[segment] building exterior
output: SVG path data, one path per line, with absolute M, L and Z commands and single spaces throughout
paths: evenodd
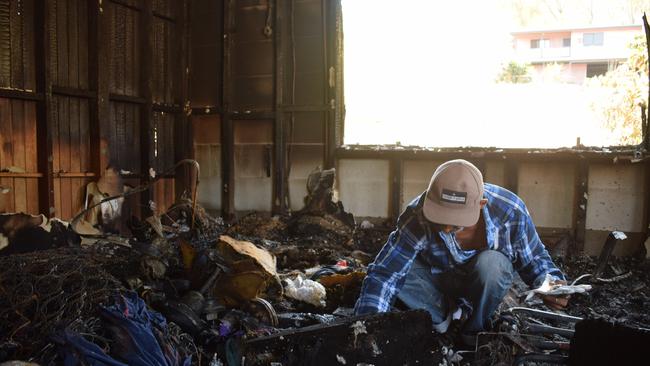
M 554 79 L 557 81 L 580 84 L 587 78 L 603 74 L 615 67 L 627 58 L 630 52 L 629 45 L 636 35 L 642 34 L 642 25 L 626 25 L 624 26 L 595 26 L 580 28 L 550 29 L 544 30 L 531 30 L 512 32 L 515 55 L 518 62 L 527 63 L 533 65 L 532 80 L 538 80 Z

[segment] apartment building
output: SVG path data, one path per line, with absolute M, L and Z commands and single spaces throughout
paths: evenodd
M 603 74 L 619 64 L 629 56 L 629 45 L 635 36 L 643 32 L 641 25 L 626 25 L 622 26 L 594 26 L 578 28 L 531 30 L 512 32 L 515 56 L 518 62 L 527 63 L 533 66 L 532 78 L 535 80 L 553 78 L 557 81 L 580 84 L 587 78 Z

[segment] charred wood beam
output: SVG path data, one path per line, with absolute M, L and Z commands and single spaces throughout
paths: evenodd
M 132 96 L 113 93 L 109 93 L 109 99 L 112 101 L 127 103 L 144 105 L 148 103 L 147 97 Z M 143 79 L 147 78 L 147 71 L 143 71 L 141 77 L 141 84 L 145 84 L 148 82 Z M 140 40 L 142 43 L 144 37 L 143 35 Z M 143 94 L 147 91 L 143 90 Z M 144 51 L 142 56 L 144 58 Z M 142 24 L 142 29 L 144 26 Z M 144 61 L 141 62 L 144 63 Z
M 326 169 L 332 168 L 336 165 L 337 151 L 337 147 L 343 143 L 343 117 L 342 108 L 343 86 L 339 85 L 337 76 L 343 70 L 336 70 L 339 65 L 339 60 L 343 56 L 339 51 L 343 46 L 338 44 L 338 33 L 339 29 L 342 25 L 337 23 L 338 17 L 340 10 L 340 1 L 323 1 L 321 7 L 323 23 L 322 22 L 323 32 L 323 52 L 325 59 L 323 72 L 327 77 L 327 81 L 325 87 L 325 105 L 328 107 L 326 115 L 325 132 L 325 153 L 324 164 Z
M 403 165 L 403 161 L 399 159 L 394 159 L 390 161 L 390 214 L 392 219 L 396 221 L 399 216 L 401 212 L 402 201 L 403 193 L 403 174 L 404 170 Z
M 222 174 L 222 217 L 228 221 L 234 218 L 235 214 L 234 199 L 234 137 L 233 120 L 230 112 L 231 108 L 232 82 L 231 70 L 232 56 L 232 35 L 234 32 L 234 22 L 235 4 L 234 0 L 228 0 L 223 2 L 224 23 L 223 60 L 222 90 L 223 106 L 223 111 L 221 127 L 221 140 L 222 154 L 221 158 Z
M 575 185 L 574 211 L 573 218 L 574 235 L 576 248 L 573 248 L 573 252 L 583 252 L 586 234 L 586 218 L 588 199 L 588 181 L 589 167 L 587 162 L 583 159 L 576 164 Z
M 106 12 L 102 10 L 101 2 L 90 2 L 88 7 L 89 53 L 89 88 L 96 91 L 96 97 L 89 104 L 89 125 L 91 157 L 90 162 L 92 171 L 99 177 L 108 166 L 110 157 L 109 151 L 110 111 L 109 93 L 110 87 L 110 74 L 105 71 L 110 69 L 110 20 Z
M 174 24 L 174 30 L 172 44 L 177 45 L 180 56 L 175 64 L 174 83 L 178 88 L 175 94 L 177 105 L 171 106 L 177 112 L 165 111 L 168 113 L 176 113 L 175 117 L 174 136 L 174 160 L 179 161 L 190 158 L 194 159 L 192 135 L 192 124 L 188 122 L 188 114 L 184 112 L 183 107 L 189 107 L 189 29 L 189 1 L 184 0 L 172 2 L 178 22 Z M 184 165 L 177 172 L 175 179 L 175 197 L 180 197 L 184 191 L 194 193 L 199 187 L 191 186 L 192 182 L 198 182 L 199 177 L 194 177 L 196 170 L 189 166 Z M 154 110 L 157 110 L 158 105 L 153 105 Z
M 650 107 L 650 84 L 648 87 L 648 98 L 646 103 L 646 107 L 643 111 L 643 115 L 645 120 L 645 132 L 642 136 L 643 140 L 642 144 L 646 151 L 650 151 L 650 121 L 648 121 L 648 116 L 647 112 Z M 645 35 L 646 49 L 648 52 L 648 58 L 650 61 L 650 26 L 648 23 L 648 19 L 645 13 L 643 13 L 643 28 L 645 31 Z
M 162 112 L 172 114 L 179 114 L 184 111 L 183 110 L 181 106 L 177 105 L 172 105 L 156 103 L 152 104 L 152 110 L 156 112 Z M 177 161 L 182 159 L 176 159 L 176 161 Z
M 266 365 L 278 362 L 285 366 L 302 365 L 334 365 L 345 364 L 349 365 L 370 364 L 377 366 L 401 364 L 410 365 L 431 365 L 440 362 L 440 352 L 435 352 L 438 347 L 437 339 L 432 327 L 430 315 L 421 310 L 403 312 L 385 313 L 368 316 L 360 316 L 339 320 L 329 324 L 322 324 L 291 330 L 282 331 L 273 335 L 249 340 L 242 345 L 242 354 L 246 359 L 248 365 Z
M 328 112 L 331 108 L 327 105 L 279 105 L 278 108 L 285 112 Z
M 33 92 L 21 90 L 0 88 L 0 98 L 17 99 L 32 101 L 44 101 L 44 94 L 39 92 Z
M 274 159 L 272 179 L 273 183 L 272 214 L 283 214 L 287 212 L 287 173 L 288 166 L 286 128 L 285 114 L 280 107 L 284 102 L 284 92 L 283 88 L 285 75 L 285 56 L 283 51 L 284 39 L 281 25 L 283 22 L 283 9 L 278 8 L 288 3 L 275 2 L 273 9 L 275 17 L 273 37 L 275 54 L 275 104 L 274 123 L 273 127 L 274 133 L 274 144 L 273 149 Z M 292 39 L 291 45 L 293 53 L 295 52 L 293 40 L 293 28 L 294 24 L 293 13 L 293 8 L 294 4 L 291 0 L 291 16 L 290 23 Z M 295 79 L 295 66 L 292 60 L 291 70 Z M 294 87 L 296 83 L 292 83 L 291 90 L 293 96 L 295 92 Z M 291 104 L 296 101 L 292 97 Z M 272 6 L 270 1 L 267 6 Z
M 213 106 L 206 106 L 204 107 L 192 107 L 191 110 L 191 115 L 220 115 L 224 113 L 223 109 L 221 107 Z
M 276 111 L 246 111 L 242 112 L 238 111 L 233 111 L 229 113 L 230 119 L 235 120 L 271 120 L 276 118 Z
M 429 149 L 402 147 L 398 149 L 384 148 L 380 146 L 365 146 L 360 148 L 341 147 L 336 150 L 336 159 L 384 159 L 399 158 L 405 160 L 448 160 L 460 158 L 474 161 L 483 160 L 502 161 L 510 159 L 519 162 L 567 162 L 584 160 L 588 162 L 618 164 L 631 164 L 649 160 L 648 157 L 638 158 L 638 152 L 633 150 L 604 152 L 596 151 L 570 150 L 555 151 L 551 150 L 543 151 L 520 149 L 498 149 L 493 150 L 469 149 Z
M 141 2 L 142 8 L 140 14 L 140 34 L 139 44 L 141 52 L 140 69 L 140 89 L 142 94 L 142 98 L 134 98 L 144 100 L 140 108 L 140 174 L 146 175 L 151 165 L 151 151 L 153 100 L 153 77 L 152 73 L 153 67 L 153 0 L 144 0 Z M 143 217 L 147 217 L 150 213 L 148 208 L 153 196 L 152 190 L 147 190 L 141 193 L 141 204 L 143 212 Z
M 176 23 L 176 19 L 167 15 L 161 13 L 156 11 L 153 11 L 152 14 L 156 17 L 167 21 L 174 24 Z
M 137 5 L 132 4 L 126 0 L 108 0 L 111 2 L 125 7 L 129 9 L 137 11 L 141 11 L 142 9 L 142 7 Z
M 608 236 L 605 243 L 602 248 L 597 262 L 596 268 L 592 276 L 592 280 L 597 280 L 601 275 L 604 271 L 608 261 L 618 241 L 626 239 L 626 235 L 622 232 L 618 231 L 612 231 Z
M 52 110 L 53 100 L 51 92 L 52 74 L 50 59 L 50 20 L 48 16 L 51 2 L 46 2 L 40 6 L 35 7 L 34 22 L 35 54 L 36 88 L 43 97 L 38 100 L 36 109 L 37 127 L 37 143 L 38 147 L 37 162 L 39 173 L 44 175 L 39 181 L 38 191 L 39 212 L 50 218 L 55 214 L 54 199 L 53 155 L 52 124 Z
M 52 85 L 52 94 L 60 95 L 64 96 L 80 98 L 88 99 L 92 99 L 96 98 L 96 92 L 91 90 L 74 88 L 58 86 Z

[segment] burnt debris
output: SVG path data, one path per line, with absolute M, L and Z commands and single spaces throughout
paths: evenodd
M 270 216 L 252 212 L 231 223 L 212 216 L 190 199 L 180 200 L 162 213 L 153 207 L 150 217 L 113 217 L 124 225 L 119 230 L 105 229 L 106 222 L 81 219 L 72 223 L 19 214 L 0 215 L 0 228 L 4 244 L 0 249 L 0 361 L 23 360 L 45 365 L 59 364 L 75 356 L 78 364 L 91 363 L 92 355 L 101 354 L 102 359 L 133 364 L 151 364 L 144 355 L 157 355 L 163 364 L 256 365 L 390 365 L 445 364 L 449 365 L 540 364 L 585 364 L 594 360 L 596 348 L 604 352 L 612 346 L 627 353 L 616 360 L 644 351 L 637 341 L 647 342 L 647 330 L 650 326 L 650 262 L 636 258 L 564 256 L 555 260 L 575 286 L 589 283 L 592 288 L 588 293 L 574 293 L 566 312 L 553 312 L 535 297 L 526 303 L 527 288 L 517 280 L 494 318 L 490 331 L 478 334 L 476 347 L 467 347 L 460 343 L 455 322 L 446 334 L 434 333 L 427 312 L 402 311 L 355 318 L 353 310 L 367 267 L 392 231 L 390 222 L 355 222 L 340 202 L 333 203 L 334 170 L 312 173 L 304 209 L 287 216 Z M 137 341 L 126 345 L 128 336 Z M 581 275 L 598 273 L 590 279 Z

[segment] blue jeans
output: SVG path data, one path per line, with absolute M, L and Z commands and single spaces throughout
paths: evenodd
M 490 317 L 502 301 L 513 281 L 513 266 L 506 256 L 498 251 L 490 250 L 484 250 L 473 257 L 469 262 L 442 274 L 431 274 L 430 266 L 418 258 L 414 262 L 397 297 L 411 309 L 424 309 L 430 313 L 436 330 L 443 333 L 449 324 L 451 308 L 449 303 L 454 304 L 458 298 L 464 298 L 469 301 L 473 309 L 462 330 L 463 334 L 473 335 L 486 329 Z

